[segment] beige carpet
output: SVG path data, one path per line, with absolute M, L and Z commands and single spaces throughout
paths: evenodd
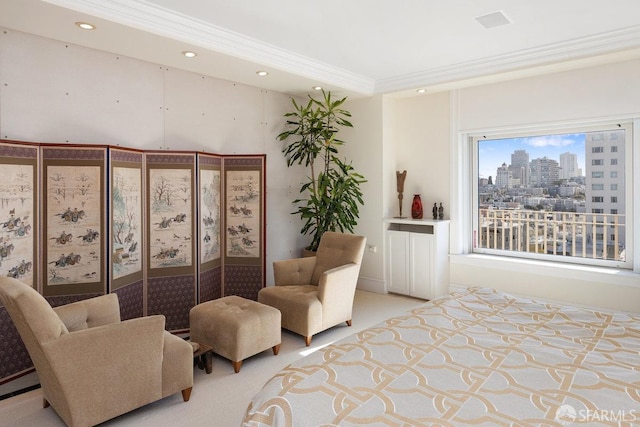
M 260 390 L 263 384 L 281 369 L 293 361 L 346 336 L 376 324 L 392 316 L 403 312 L 423 303 L 423 301 L 396 295 L 383 295 L 357 290 L 354 306 L 353 327 L 347 327 L 346 323 L 314 336 L 310 347 L 305 347 L 303 338 L 284 330 L 282 334 L 282 345 L 278 356 L 274 356 L 270 349 L 244 361 L 240 372 L 236 375 L 230 362 L 215 355 L 213 361 L 213 372 L 207 375 L 204 371 L 194 368 L 194 386 L 190 401 L 184 404 L 179 393 L 136 410 L 101 425 L 104 426 L 200 426 L 233 427 L 240 426 L 244 412 L 252 396 Z M 51 408 L 42 409 L 42 391 L 38 389 L 7 399 L 0 401 L 0 426 L 61 426 L 65 425 Z

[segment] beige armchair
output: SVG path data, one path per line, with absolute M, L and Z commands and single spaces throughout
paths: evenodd
M 282 327 L 305 337 L 305 343 L 309 347 L 313 335 L 343 322 L 351 327 L 353 300 L 366 241 L 365 237 L 334 232 L 325 232 L 322 237 L 315 257 L 307 257 L 273 262 L 275 285 L 261 289 L 258 294 L 259 302 L 279 309 L 282 314 L 281 322 Z
M 193 353 L 191 344 L 164 330 L 165 316 L 150 316 L 121 322 L 117 294 L 110 294 L 70 304 L 53 309 L 43 297 L 28 285 L 8 277 L 0 277 L 0 303 L 4 304 L 23 340 L 36 369 L 42 388 L 45 408 L 51 405 L 68 426 L 93 426 L 181 390 L 184 401 L 188 401 L 193 383 Z

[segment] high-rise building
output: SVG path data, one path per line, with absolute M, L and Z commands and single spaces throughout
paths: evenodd
M 613 131 L 592 132 L 586 133 L 585 154 L 586 169 L 585 188 L 585 201 L 586 213 L 605 214 L 611 214 L 620 215 L 620 217 L 609 217 L 607 223 L 616 219 L 620 223 L 624 223 L 625 205 L 625 130 L 615 130 Z M 596 241 L 602 241 L 599 237 L 606 237 L 607 245 L 613 245 L 616 240 L 618 245 L 624 246 L 625 240 L 624 232 L 618 232 L 617 236 L 612 235 L 612 227 L 606 230 L 599 226 L 597 232 L 604 234 L 596 237 Z
M 559 180 L 560 176 L 560 168 L 558 162 L 545 156 L 546 157 L 534 159 L 531 161 L 530 172 L 530 184 L 540 186 L 549 185 Z
M 530 182 L 530 172 L 529 155 L 526 150 L 515 150 L 511 155 L 511 163 L 510 167 L 512 170 L 512 177 L 520 179 L 520 185 L 527 186 Z
M 499 188 L 512 188 L 512 176 L 506 163 L 503 163 L 502 166 L 498 167 L 496 172 L 496 176 L 495 185 Z
M 566 152 L 559 155 L 560 163 L 560 179 L 568 179 L 577 177 L 581 175 L 581 171 L 578 164 L 578 158 L 577 154 Z

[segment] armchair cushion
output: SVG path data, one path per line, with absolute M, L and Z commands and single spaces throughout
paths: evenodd
M 69 331 L 75 331 L 113 323 L 120 322 L 120 311 L 118 299 L 116 294 L 109 294 L 84 300 L 54 308 L 55 313 L 59 316 Z
M 309 346 L 312 335 L 345 321 L 350 325 L 355 291 L 366 239 L 361 236 L 331 232 L 324 232 L 316 256 L 274 262 L 274 271 L 275 285 L 261 289 L 258 294 L 258 301 L 276 308 L 282 312 L 282 327 L 304 336 Z

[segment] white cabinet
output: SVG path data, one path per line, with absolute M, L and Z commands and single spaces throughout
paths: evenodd
M 389 219 L 384 221 L 386 226 L 386 269 L 387 291 L 413 296 L 425 299 L 430 299 L 448 294 L 449 278 L 449 263 L 448 259 L 449 243 L 449 220 L 425 220 Z

